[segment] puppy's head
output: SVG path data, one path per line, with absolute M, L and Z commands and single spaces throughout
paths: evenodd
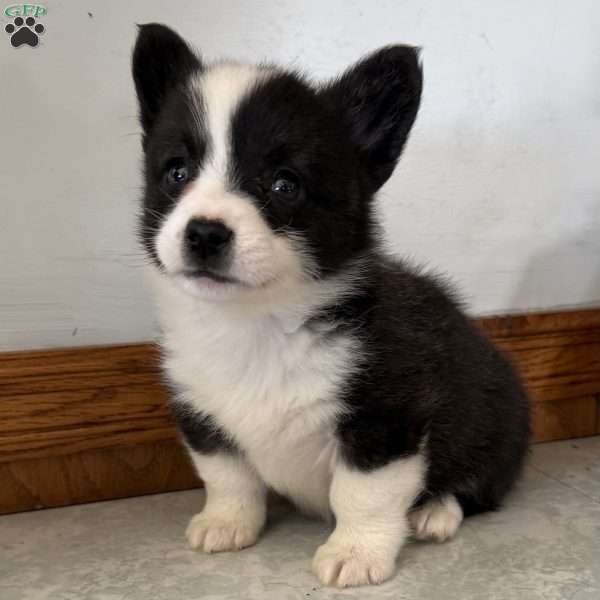
M 138 99 L 145 157 L 145 189 L 139 234 L 147 252 L 164 276 L 193 295 L 215 300 L 230 299 L 279 287 L 293 290 L 295 284 L 332 276 L 373 247 L 370 199 L 391 175 L 418 111 L 422 81 L 416 50 L 405 46 L 390 46 L 368 56 L 331 83 L 316 87 L 297 74 L 274 67 L 227 63 L 206 65 L 174 31 L 155 24 L 141 26 L 133 56 L 133 73 Z

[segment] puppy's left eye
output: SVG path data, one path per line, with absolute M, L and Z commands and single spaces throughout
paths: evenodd
M 168 183 L 172 185 L 180 185 L 184 183 L 188 180 L 189 174 L 188 167 L 184 160 L 177 159 L 170 164 L 167 171 L 166 176 Z
M 294 200 L 298 197 L 301 186 L 299 177 L 293 172 L 287 169 L 281 169 L 276 173 L 271 187 L 271 191 L 283 199 Z

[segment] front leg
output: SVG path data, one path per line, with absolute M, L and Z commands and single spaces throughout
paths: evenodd
M 414 501 L 423 488 L 426 468 L 424 457 L 420 452 L 404 458 L 398 458 L 384 466 L 371 470 L 360 470 L 341 461 L 335 467 L 330 493 L 331 506 L 336 518 L 336 527 L 326 543 L 318 549 L 313 562 L 314 571 L 323 584 L 342 587 L 381 583 L 393 575 L 397 555 L 409 532 L 407 514 Z
M 198 411 L 182 400 L 173 400 L 171 409 L 199 476 L 205 482 L 206 502 L 203 510 L 192 518 L 186 532 L 190 546 L 208 553 L 241 549 L 255 543 L 264 525 L 266 518 L 266 490 L 263 483 L 225 433 L 210 416 Z
M 206 493 L 206 503 L 202 511 L 192 518 L 186 532 L 186 536 L 191 547 L 209 553 L 236 550 L 252 545 L 256 542 L 266 520 L 266 493 L 265 486 L 254 471 L 236 451 L 219 451 L 209 454 L 202 454 L 191 450 L 191 455 L 196 468 L 205 485 Z

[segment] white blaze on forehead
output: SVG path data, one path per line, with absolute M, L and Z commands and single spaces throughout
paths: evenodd
M 231 150 L 231 125 L 234 114 L 241 101 L 253 87 L 259 81 L 268 73 L 267 69 L 249 65 L 225 63 L 212 68 L 202 73 L 192 81 L 192 92 L 202 104 L 200 114 L 204 115 L 207 133 L 209 137 L 208 154 L 204 169 L 220 179 L 224 179 L 227 173 Z

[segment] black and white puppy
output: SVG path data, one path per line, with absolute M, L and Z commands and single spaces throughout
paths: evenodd
M 335 531 L 314 555 L 314 570 L 323 584 L 348 586 L 382 582 L 393 574 L 396 556 L 411 531 L 418 539 L 446 540 L 455 534 L 464 516 L 497 508 L 519 474 L 530 438 L 527 396 L 511 365 L 462 312 L 445 284 L 383 253 L 374 212 L 374 195 L 391 176 L 418 111 L 423 77 L 415 48 L 391 45 L 366 57 L 333 82 L 316 86 L 297 73 L 271 66 L 226 62 L 206 65 L 175 32 L 159 24 L 141 26 L 133 57 L 133 71 L 143 131 L 145 187 L 139 232 L 150 259 L 162 332 L 164 368 L 174 388 L 173 410 L 192 459 L 207 488 L 206 506 L 191 521 L 186 534 L 192 547 L 208 552 L 236 550 L 255 543 L 266 521 L 266 489 L 276 490 L 307 511 L 335 518 Z

